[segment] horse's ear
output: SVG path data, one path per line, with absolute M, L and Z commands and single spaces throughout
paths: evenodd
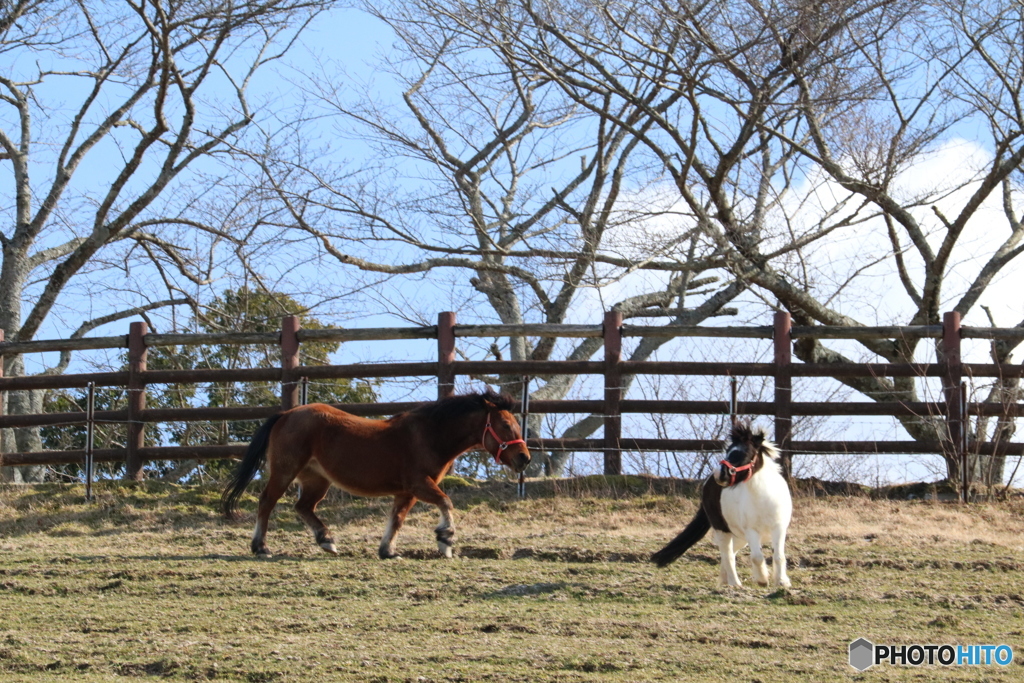
M 766 432 L 763 427 L 758 427 L 752 434 L 752 444 L 767 457 L 773 461 L 777 461 L 779 457 L 779 453 L 775 444 L 768 437 Z
M 479 395 L 485 408 L 489 410 L 494 409 L 504 409 L 507 401 L 505 396 L 496 392 L 489 388 L 487 390 Z
M 493 389 L 489 388 L 479 395 L 484 407 L 489 410 L 495 409 L 499 410 L 512 411 L 515 406 L 515 401 L 509 394 L 496 392 Z
M 731 432 L 731 440 L 734 442 L 744 442 L 751 439 L 751 427 L 749 422 L 745 421 L 738 421 L 733 424 Z

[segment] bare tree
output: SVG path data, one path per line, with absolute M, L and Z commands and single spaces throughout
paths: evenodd
M 799 93 L 798 108 L 807 123 L 808 140 L 793 146 L 847 198 L 866 203 L 884 219 L 870 224 L 877 237 L 886 240 L 893 256 L 885 262 L 902 289 L 898 317 L 906 324 L 939 324 L 942 310 L 951 310 L 982 325 L 982 305 L 993 284 L 1024 251 L 1020 212 L 1024 117 L 1024 60 L 1018 47 L 1024 37 L 1024 18 L 1018 3 L 942 2 L 923 4 L 891 24 L 847 36 L 843 42 L 851 50 L 861 83 L 869 84 L 872 97 L 850 98 L 837 108 L 820 79 L 796 65 L 789 69 Z M 828 300 L 836 294 L 792 286 L 768 270 L 754 266 L 750 279 L 771 291 L 805 324 L 858 324 Z M 963 159 L 959 171 L 927 187 L 913 187 L 906 175 L 922 167 L 922 159 L 968 133 L 981 150 Z M 911 378 L 846 381 L 875 400 L 916 400 L 924 385 Z M 913 361 L 920 339 L 862 344 L 872 353 L 890 362 Z M 902 424 L 914 438 L 949 441 L 942 421 L 935 419 L 905 419 Z M 1002 482 L 1004 455 L 975 458 L 973 478 L 989 485 Z M 844 354 L 809 339 L 797 345 L 797 356 L 812 362 L 844 362 Z M 1013 420 L 1000 419 L 992 435 L 983 420 L 976 425 L 976 436 L 1005 443 L 1014 430 Z M 994 382 L 983 399 L 999 403 L 1017 391 L 1013 381 Z M 999 203 L 1006 227 L 993 230 L 985 206 Z M 1007 362 L 1016 344 L 994 344 L 991 358 L 998 363 Z M 949 449 L 945 455 L 949 479 L 960 481 L 960 466 Z M 941 345 L 935 344 L 935 355 L 942 358 Z M 1018 317 L 1009 324 L 1024 325 Z
M 501 323 L 571 323 L 581 310 L 620 310 L 626 319 L 647 318 L 689 325 L 736 312 L 726 306 L 745 286 L 721 269 L 718 246 L 703 239 L 690 217 L 675 210 L 676 199 L 659 188 L 664 171 L 661 161 L 643 153 L 642 135 L 654 122 L 639 123 L 648 104 L 608 97 L 583 104 L 566 95 L 559 83 L 533 66 L 521 64 L 506 39 L 480 33 L 432 3 L 397 3 L 368 10 L 388 25 L 399 39 L 386 69 L 401 89 L 400 104 L 390 107 L 371 86 L 353 97 L 328 67 L 327 75 L 301 83 L 309 97 L 308 120 L 321 124 L 326 115 L 341 117 L 348 137 L 370 146 L 373 164 L 338 170 L 311 157 L 308 137 L 298 132 L 307 121 L 294 116 L 286 132 L 276 131 L 253 158 L 264 172 L 267 191 L 281 203 L 280 224 L 302 230 L 321 246 L 327 258 L 374 278 L 429 276 L 438 282 L 450 272 L 454 289 L 463 288 L 468 307 L 483 303 Z M 515 338 L 506 351 L 511 359 L 590 358 L 602 348 L 599 338 L 557 348 L 554 338 Z M 548 378 L 533 396 L 548 399 L 565 397 L 575 377 Z M 644 360 L 665 343 L 665 337 L 640 339 L 630 358 Z M 600 427 L 600 417 L 592 416 L 574 424 L 565 436 L 586 436 Z M 548 472 L 561 473 L 565 457 L 557 453 L 547 463 Z M 487 378 L 515 392 L 519 377 Z M 289 139 L 304 143 L 275 150 L 273 142 Z M 506 350 L 495 344 L 491 353 L 503 358 Z
M 236 2 L 144 2 L 92 3 L 24 0 L 0 4 L 0 163 L 10 164 L 3 180 L 10 183 L 10 203 L 2 207 L 5 227 L 0 230 L 0 325 L 9 341 L 29 341 L 55 316 L 81 334 L 100 323 L 188 301 L 188 292 L 223 271 L 225 259 L 247 241 L 240 229 L 252 218 L 227 209 L 215 195 L 226 174 L 215 162 L 254 120 L 248 92 L 257 70 L 283 55 L 306 22 L 328 3 L 279 0 Z M 38 392 L 12 392 L 6 409 L 15 413 L 37 412 L 41 406 Z M 37 430 L 16 430 L 18 450 L 39 450 Z M 21 356 L 5 357 L 5 375 L 22 375 L 26 369 Z M 155 282 L 148 284 L 124 276 L 142 263 Z M 39 472 L 15 472 L 14 476 L 38 477 Z
M 967 316 L 1021 251 L 1020 170 L 1024 154 L 1020 91 L 1024 70 L 1020 52 L 1023 20 L 1018 3 L 914 2 L 858 0 L 827 4 L 800 0 L 772 2 L 534 2 L 526 0 L 487 6 L 453 2 L 431 4 L 447 22 L 503 46 L 516 66 L 558 86 L 575 105 L 643 142 L 634 156 L 652 155 L 671 179 L 689 220 L 682 225 L 697 228 L 708 265 L 719 265 L 767 297 L 768 303 L 791 311 L 797 324 L 937 324 L 944 306 Z M 907 174 L 954 139 L 976 130 L 983 151 L 966 173 L 920 188 L 909 183 Z M 845 379 L 841 381 L 874 400 L 916 400 L 927 384 L 915 379 Z M 865 352 L 893 362 L 914 360 L 920 339 L 863 341 Z M 975 217 L 1000 188 L 1007 228 L 992 245 L 979 243 L 988 228 Z M 795 349 L 801 360 L 828 363 L 848 360 L 842 351 L 815 340 L 802 340 Z M 902 421 L 913 438 L 947 441 L 942 420 L 925 416 Z M 881 311 L 872 284 L 887 270 L 904 298 Z M 979 458 L 978 466 L 993 482 L 1001 477 L 1001 468 Z M 987 397 L 999 401 L 1008 388 L 1000 382 Z M 1005 362 L 1013 345 L 999 346 L 995 359 Z M 959 464 L 947 457 L 948 474 L 956 481 Z

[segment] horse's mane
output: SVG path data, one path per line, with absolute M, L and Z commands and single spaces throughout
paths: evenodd
M 760 426 L 755 427 L 748 421 L 738 421 L 732 426 L 731 437 L 732 442 L 737 443 L 752 443 L 760 450 L 764 452 L 771 460 L 778 460 L 779 454 L 777 447 L 771 440 L 767 438 L 767 434 L 764 428 Z
M 749 421 L 743 420 L 739 420 L 733 424 L 730 436 L 732 441 L 737 442 L 748 442 L 762 441 L 766 439 L 766 433 L 760 426 L 755 429 Z
M 512 411 L 515 405 L 513 399 L 509 394 L 495 392 L 488 388 L 485 392 L 476 392 L 444 398 L 437 401 L 419 406 L 409 411 L 406 415 L 425 418 L 434 421 L 445 421 L 458 418 L 470 413 L 485 409 L 490 406 L 500 410 Z

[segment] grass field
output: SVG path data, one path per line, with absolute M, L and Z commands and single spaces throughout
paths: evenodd
M 458 559 L 436 560 L 432 545 L 436 511 L 418 504 L 398 540 L 406 559 L 382 562 L 375 555 L 388 503 L 333 494 L 321 507 L 342 552 L 337 558 L 320 552 L 287 504 L 278 505 L 267 540 L 275 558 L 257 561 L 248 554 L 253 497 L 245 499 L 246 522 L 227 524 L 216 513 L 218 489 L 103 483 L 93 504 L 83 503 L 81 486 L 0 487 L 0 681 L 102 681 L 128 678 L 264 681 L 632 681 L 1024 680 L 1024 503 L 972 504 L 837 498 L 798 498 L 788 547 L 792 590 L 770 591 L 749 583 L 749 565 L 740 566 L 743 589 L 718 589 L 717 550 L 706 540 L 665 571 L 648 564 L 645 557 L 679 531 L 695 510 L 695 499 L 636 485 L 604 490 L 599 479 L 588 488 L 553 497 L 535 487 L 531 499 L 515 501 L 511 486 L 455 487 Z M 847 664 L 847 643 L 862 636 L 877 643 L 1009 644 L 1016 659 L 1009 667 L 876 666 L 860 675 Z

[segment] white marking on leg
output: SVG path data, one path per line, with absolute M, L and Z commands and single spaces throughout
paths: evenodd
M 258 517 L 257 519 L 253 534 L 253 545 L 256 545 L 258 540 L 261 546 L 265 548 L 264 542 L 265 544 L 266 527 Z M 259 557 L 272 557 L 268 551 L 257 555 Z
M 395 526 L 395 517 L 392 515 L 389 519 L 380 546 L 380 551 L 382 555 L 393 556 L 395 553 L 394 541 L 396 533 Z
M 787 529 L 783 527 L 778 527 L 773 530 L 773 579 L 776 584 L 783 587 L 790 587 L 791 583 L 786 570 L 785 543 Z
M 734 536 L 732 533 L 724 533 L 721 535 L 720 548 L 721 561 L 725 569 L 726 581 L 727 585 L 734 587 L 738 587 L 742 586 L 737 573 L 735 561 Z
M 257 540 L 262 541 L 265 536 L 265 528 L 263 528 L 263 525 L 259 519 L 257 519 L 254 530 L 253 535 L 253 542 L 256 542 Z
M 443 556 L 449 559 L 453 557 L 452 544 L 451 542 L 454 536 L 455 529 L 452 515 L 450 510 L 443 506 L 440 510 L 441 518 L 439 523 L 435 530 L 436 535 L 447 530 L 452 533 L 446 536 L 446 540 L 438 540 L 437 544 L 438 550 Z
M 724 560 L 724 554 L 721 554 L 721 549 L 723 541 L 722 539 L 723 533 L 715 528 L 714 533 L 714 539 L 715 543 L 720 549 L 720 567 L 719 586 L 728 586 L 728 578 L 726 568 L 726 563 Z
M 768 573 L 763 552 L 760 535 L 756 530 L 751 529 L 746 531 L 746 540 L 750 547 L 750 554 L 752 573 L 754 581 L 762 586 L 768 586 Z

